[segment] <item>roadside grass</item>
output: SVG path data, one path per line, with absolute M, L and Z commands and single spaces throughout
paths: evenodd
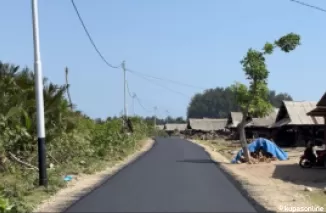
M 141 140 L 135 143 L 135 146 L 131 146 L 114 155 L 108 155 L 102 158 L 90 158 L 86 160 L 85 158 L 81 157 L 72 162 L 66 163 L 67 164 L 54 165 L 54 168 L 48 168 L 48 188 L 38 186 L 38 171 L 24 168 L 15 164 L 10 165 L 10 172 L 0 173 L 0 190 L 5 197 L 9 199 L 9 203 L 14 206 L 11 210 L 5 211 L 9 213 L 30 212 L 37 207 L 40 203 L 53 195 L 59 190 L 68 186 L 69 182 L 65 181 L 64 178 L 67 175 L 72 175 L 73 179 L 78 178 L 79 175 L 88 174 L 92 174 L 104 170 L 105 168 L 112 167 L 131 154 L 137 151 L 145 144 L 146 140 Z
M 234 153 L 232 152 L 240 150 L 241 148 L 240 144 L 229 142 L 223 139 L 218 139 L 216 140 L 196 140 L 197 142 L 209 147 L 213 150 L 220 153 L 221 154 L 228 159 L 231 160 L 234 158 Z

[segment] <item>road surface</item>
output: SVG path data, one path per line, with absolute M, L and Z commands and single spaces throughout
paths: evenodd
M 201 147 L 182 139 L 176 138 L 158 138 L 152 149 L 135 162 L 125 168 L 112 177 L 100 187 L 71 206 L 64 212 L 256 212 L 252 206 L 240 193 L 232 184 Z

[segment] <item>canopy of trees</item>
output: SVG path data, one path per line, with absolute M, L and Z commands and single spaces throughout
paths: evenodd
M 182 123 L 186 123 L 186 121 L 182 116 L 174 118 L 170 116 L 166 116 L 168 117 L 162 119 L 160 118 L 156 118 L 156 123 L 157 125 L 161 125 L 167 123 L 174 124 L 178 123 L 178 124 Z M 155 117 L 153 116 L 149 117 L 150 116 L 140 118 L 149 124 L 153 124 L 155 120 Z M 108 117 L 107 120 L 108 121 L 114 120 L 119 118 L 117 117 Z M 99 123 L 104 122 L 104 121 L 99 118 L 98 118 L 94 120 Z
M 157 124 L 161 124 L 168 123 L 172 124 L 175 123 L 186 123 L 186 120 L 182 117 L 178 117 L 174 118 L 170 116 L 166 117 L 168 118 L 162 119 L 157 119 Z M 146 118 L 145 119 L 146 121 Z
M 240 111 L 239 105 L 237 103 L 235 98 L 235 94 L 230 87 L 223 88 L 221 87 L 216 87 L 218 88 L 206 90 L 204 93 L 199 93 L 194 96 L 190 102 L 187 111 L 187 118 L 201 118 L 205 117 L 210 118 L 227 118 L 229 111 Z M 275 107 L 280 107 L 283 100 L 293 100 L 289 94 L 285 93 L 277 93 L 272 90 L 269 93 L 269 100 L 271 104 Z

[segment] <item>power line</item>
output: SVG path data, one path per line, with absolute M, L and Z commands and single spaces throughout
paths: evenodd
M 128 94 L 132 99 L 133 97 L 133 95 L 131 94 L 129 86 L 128 81 L 126 81 L 126 85 Z
M 170 90 L 170 91 L 181 95 L 186 97 L 187 99 L 190 98 L 192 98 L 185 94 L 175 90 L 173 90 L 163 85 L 159 84 L 156 83 L 149 79 L 144 76 L 134 73 L 132 74 L 136 74 L 135 75 L 142 78 L 148 81 L 153 84 L 155 84 L 164 88 L 165 89 Z M 134 92 L 135 96 L 132 96 L 130 90 L 128 83 L 127 81 L 127 90 L 130 97 L 135 98 L 138 103 L 145 111 L 150 112 L 154 112 L 153 110 L 149 110 L 145 107 L 144 106 L 141 102 L 138 96 L 137 96 Z M 166 111 L 168 111 L 167 109 Z
M 97 47 L 89 32 L 86 27 L 82 18 L 74 1 L 75 0 L 71 0 L 71 2 L 78 17 L 80 22 L 82 25 L 84 29 L 84 30 L 88 37 L 92 45 L 100 57 L 106 64 L 108 66 L 112 68 L 116 68 L 116 69 L 120 67 L 121 66 L 114 66 L 109 63 L 104 57 Z
M 144 110 L 148 112 L 152 112 L 153 111 L 149 110 L 145 107 L 143 105 L 136 94 L 134 92 L 134 95 L 131 94 L 129 86 L 127 80 L 126 82 L 127 90 L 128 94 L 131 98 L 136 99 L 137 102 Z
M 290 1 L 304 6 L 309 7 L 316 10 L 323 11 L 321 12 L 326 12 L 326 9 L 324 9 L 320 7 L 309 4 L 301 1 L 295 0 L 290 0 Z
M 141 107 L 142 108 L 146 111 L 149 112 L 153 112 L 153 110 L 149 110 L 145 107 L 144 106 L 140 100 L 136 93 L 133 93 L 133 96 L 132 94 L 129 87 L 128 82 L 126 82 L 127 88 L 128 93 L 131 98 L 136 100 L 137 102 Z M 170 112 L 167 110 L 165 110 L 165 112 Z
M 157 77 L 143 73 L 128 69 L 125 71 L 127 71 L 134 74 L 143 75 L 141 76 L 152 78 L 158 80 L 166 81 L 176 84 L 189 87 L 194 88 L 205 89 L 207 89 L 199 86 L 198 86 L 187 84 L 186 83 L 173 80 L 165 78 Z
M 170 91 L 178 94 L 183 96 L 187 98 L 191 98 L 191 97 L 185 94 L 175 90 L 169 88 L 161 84 L 156 83 L 158 82 L 155 83 L 146 77 L 135 73 L 132 73 L 139 77 L 144 79 L 149 82 L 153 84 L 161 87 L 165 89 L 170 90 Z
M 139 105 L 146 111 L 151 113 L 154 111 L 150 110 L 149 110 L 145 107 L 143 105 L 137 95 L 135 98 Z
M 75 0 L 71 0 L 71 2 L 83 28 L 92 45 L 100 57 L 105 63 L 108 66 L 116 69 L 122 67 L 120 66 L 114 66 L 108 62 L 102 54 L 97 47 L 88 30 L 84 22 L 76 5 L 74 1 Z M 204 89 L 204 88 L 196 86 L 195 86 L 181 82 L 176 81 L 153 76 L 146 74 L 130 70 L 131 69 L 127 69 L 125 70 L 138 76 L 150 82 L 151 83 L 153 83 L 149 78 L 166 81 L 180 85 L 196 88 Z M 129 89 L 128 82 L 126 82 L 127 90 L 130 97 L 135 98 L 141 107 L 146 111 L 150 111 L 143 106 L 137 96 L 132 96 Z M 178 91 L 173 90 L 163 85 L 156 83 L 156 85 L 158 85 L 162 87 L 175 93 L 177 93 L 188 98 L 190 98 L 189 96 L 182 93 Z

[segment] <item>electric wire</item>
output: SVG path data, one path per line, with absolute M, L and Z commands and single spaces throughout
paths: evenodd
M 125 70 L 127 71 L 134 74 L 138 75 L 142 75 L 144 77 L 153 78 L 153 79 L 165 81 L 180 85 L 180 86 L 184 86 L 199 89 L 197 88 L 204 90 L 207 88 L 202 87 L 189 84 L 182 82 L 169 79 L 165 78 L 158 77 L 150 75 L 140 72 L 128 69 Z
M 126 85 L 128 94 L 132 99 L 133 97 L 133 96 L 130 91 L 129 84 L 128 86 L 128 81 L 126 81 Z
M 189 96 L 185 94 L 167 87 L 164 85 L 157 83 L 155 83 L 151 80 L 153 79 L 170 82 L 181 86 L 185 86 L 195 88 L 205 89 L 205 88 L 192 85 L 177 81 L 169 79 L 158 77 L 157 77 L 143 73 L 134 71 L 134 70 L 127 69 L 125 70 L 139 77 L 144 79 L 149 82 L 156 85 L 168 90 L 174 93 L 176 93 L 185 97 L 190 98 Z M 114 66 L 106 60 L 102 53 L 101 52 L 98 48 L 88 30 L 78 9 L 74 1 L 75 0 L 71 0 L 71 2 L 81 24 L 90 42 L 98 54 L 105 64 L 111 68 L 117 69 L 121 67 L 122 66 Z M 141 102 L 139 98 L 136 94 L 132 95 L 127 81 L 126 83 L 128 94 L 131 98 L 135 98 L 140 106 L 146 111 L 150 112 L 154 112 L 152 110 L 148 110 Z
M 130 88 L 128 84 L 128 81 L 126 81 L 127 90 L 129 97 L 136 100 L 137 102 L 141 107 L 144 111 L 152 113 L 153 112 L 155 111 L 151 110 L 150 110 L 146 108 L 140 99 L 135 92 L 134 94 L 133 92 L 133 96 L 130 90 Z M 168 112 L 168 110 L 165 110 L 165 112 Z
M 77 15 L 82 26 L 89 39 L 89 40 L 96 51 L 102 60 L 103 60 L 106 65 L 112 68 L 116 68 L 115 69 L 120 68 L 120 66 L 114 66 L 108 62 L 102 54 L 97 47 L 88 30 L 83 20 L 75 3 L 74 0 L 71 0 L 71 2 Z
M 301 1 L 295 0 L 289 0 L 292 2 L 299 4 L 303 6 L 309 7 L 313 9 L 318 10 L 322 12 L 326 12 L 326 9 L 324 9 L 320 7 L 306 3 Z
M 143 107 L 143 110 L 148 112 L 151 113 L 154 111 L 152 110 L 150 110 L 143 106 L 143 105 L 137 95 L 135 98 L 138 103 L 141 107 L 142 109 Z
M 187 99 L 190 98 L 189 96 L 181 92 L 177 91 L 165 86 L 165 85 L 160 84 L 156 82 L 155 83 L 151 80 L 144 76 L 133 73 L 134 74 L 136 74 L 134 75 L 144 79 L 145 80 L 155 85 L 159 86 L 172 92 L 180 95 L 187 98 Z
M 126 85 L 128 94 L 131 98 L 135 99 L 137 102 L 141 107 L 142 109 L 143 107 L 144 111 L 151 112 L 153 111 L 149 110 L 145 107 L 144 106 L 141 102 L 135 92 L 134 95 L 132 95 L 128 84 L 128 81 L 126 81 Z

